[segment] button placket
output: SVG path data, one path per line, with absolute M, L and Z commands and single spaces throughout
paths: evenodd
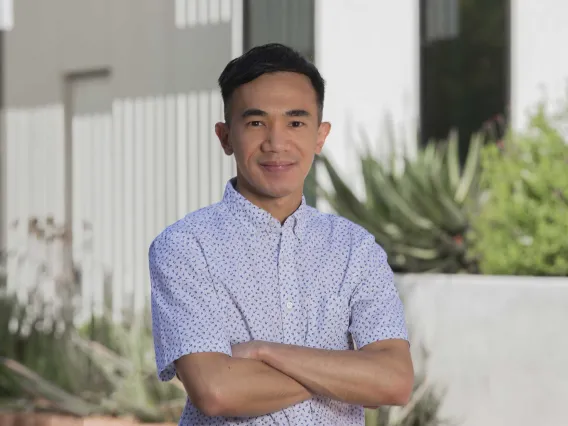
M 293 303 L 290 297 L 289 291 L 290 285 L 290 260 L 291 256 L 289 254 L 290 247 L 289 246 L 289 239 L 285 228 L 284 227 L 281 237 L 281 243 L 279 261 L 280 284 L 281 300 L 281 304 L 284 311 L 284 315 L 288 315 L 288 313 L 293 307 Z
M 283 324 L 283 337 L 285 342 L 289 344 L 299 344 L 300 338 L 298 331 L 302 318 L 302 312 L 299 297 L 294 255 L 296 238 L 294 234 L 292 225 L 283 228 L 281 244 L 281 284 L 280 288 L 281 294 L 281 304 L 283 312 L 282 318 Z

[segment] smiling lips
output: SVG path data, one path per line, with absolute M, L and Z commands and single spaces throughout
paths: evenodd
M 294 162 L 286 161 L 269 161 L 267 162 L 263 162 L 260 164 L 266 171 L 273 172 L 281 172 L 290 170 L 294 165 L 295 164 Z

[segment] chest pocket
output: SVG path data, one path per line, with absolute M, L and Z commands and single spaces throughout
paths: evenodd
M 349 336 L 350 310 L 347 299 L 336 294 L 319 295 L 310 297 L 308 301 L 308 326 L 306 344 L 308 346 L 324 349 L 337 350 L 342 350 L 349 349 Z

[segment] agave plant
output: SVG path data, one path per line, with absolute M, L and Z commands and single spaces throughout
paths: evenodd
M 97 390 L 104 394 L 110 390 L 108 383 L 89 367 L 88 358 L 73 350 L 69 341 L 69 328 L 62 330 L 50 317 L 49 310 L 38 311 L 36 306 L 32 309 L 26 305 L 19 303 L 15 296 L 2 295 L 0 299 L 0 377 L 0 408 L 13 406 L 16 402 L 27 410 L 41 409 L 67 413 L 79 416 L 99 412 L 98 406 L 81 397 L 81 392 L 85 389 Z
M 73 337 L 74 344 L 90 358 L 100 371 L 104 373 L 113 384 L 113 391 L 101 403 L 111 411 L 131 414 L 140 420 L 156 422 L 164 420 L 171 421 L 178 420 L 187 398 L 182 384 L 176 379 L 166 383 L 160 382 L 156 376 L 150 318 L 150 313 L 147 309 L 143 314 L 134 316 L 131 322 L 122 325 L 115 323 L 107 316 L 93 318 L 88 327 Z
M 412 159 L 407 156 L 403 159 L 404 165 L 401 171 L 396 170 L 394 158 L 389 162 L 382 162 L 367 150 L 361 157 L 361 170 L 365 191 L 364 197 L 358 197 L 351 189 L 349 184 L 340 176 L 332 162 L 324 156 L 319 159 L 324 165 L 332 185 L 332 191 L 320 190 L 323 196 L 338 214 L 366 228 L 389 255 L 389 261 L 395 272 L 436 272 L 451 273 L 475 270 L 475 264 L 466 257 L 465 234 L 469 226 L 468 204 L 477 197 L 480 151 L 484 138 L 483 134 L 473 134 L 469 149 L 463 168 L 460 164 L 457 133 L 452 133 L 445 143 L 430 143 Z

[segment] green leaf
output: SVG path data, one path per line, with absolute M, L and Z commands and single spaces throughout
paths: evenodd
M 448 147 L 446 159 L 447 169 L 448 171 L 449 187 L 453 189 L 457 187 L 459 183 L 460 179 L 460 169 L 458 147 L 458 135 L 456 131 L 451 131 L 448 142 Z
M 462 204 L 466 199 L 476 175 L 478 173 L 480 154 L 481 147 L 483 142 L 481 135 L 477 134 L 472 138 L 463 174 L 455 193 L 454 198 L 458 204 Z

